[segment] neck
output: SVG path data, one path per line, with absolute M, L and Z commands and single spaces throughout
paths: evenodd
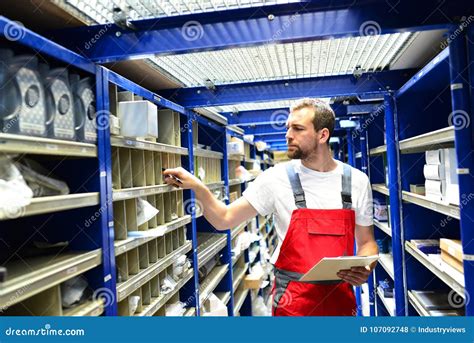
M 301 160 L 302 165 L 307 168 L 320 172 L 328 172 L 334 170 L 337 166 L 337 164 L 330 154 L 330 149 L 326 146 L 321 146 L 315 150 L 307 157 Z

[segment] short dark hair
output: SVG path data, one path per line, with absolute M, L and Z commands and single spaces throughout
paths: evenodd
M 327 128 L 329 132 L 329 135 L 327 143 L 329 144 L 329 140 L 332 135 L 334 131 L 335 123 L 335 114 L 331 107 L 325 102 L 319 99 L 313 98 L 304 98 L 299 100 L 292 105 L 290 109 L 291 112 L 305 108 L 312 108 L 314 111 L 313 123 L 315 131 L 319 131 L 324 128 Z

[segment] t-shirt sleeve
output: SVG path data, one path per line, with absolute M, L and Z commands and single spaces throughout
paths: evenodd
M 273 167 L 266 170 L 256 178 L 253 182 L 249 183 L 248 188 L 244 191 L 242 195 L 255 209 L 260 215 L 265 216 L 270 214 L 274 212 L 275 196 L 274 189 L 273 192 L 271 188 L 272 182 L 274 185 L 273 171 L 274 173 L 274 167 Z
M 368 226 L 373 225 L 373 199 L 371 186 L 367 175 L 363 174 L 363 178 L 361 181 L 360 195 L 358 197 L 355 209 L 356 219 L 356 224 L 362 226 Z

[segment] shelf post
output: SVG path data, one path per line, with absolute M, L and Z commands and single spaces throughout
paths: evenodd
M 199 268 L 197 246 L 198 248 L 197 235 L 196 208 L 198 207 L 194 191 L 189 191 L 184 194 L 189 195 L 184 197 L 185 211 L 190 209 L 191 221 L 187 226 L 187 239 L 192 239 L 192 261 L 194 276 L 193 289 L 189 289 L 183 293 L 183 296 L 188 296 L 187 302 L 193 305 L 196 309 L 196 316 L 200 316 L 199 285 L 199 276 L 198 272 Z M 194 115 L 192 111 L 186 111 L 187 120 L 186 124 L 182 127 L 183 133 L 182 137 L 184 146 L 188 147 L 188 154 L 187 159 L 183 159 L 183 168 L 194 174 L 194 158 L 193 141 L 194 131 L 193 127 Z
M 388 172 L 389 184 L 389 199 L 391 210 L 390 222 L 392 230 L 392 248 L 394 264 L 394 279 L 395 301 L 396 306 L 395 313 L 398 316 L 406 316 L 406 285 L 404 275 L 403 263 L 404 259 L 404 241 L 401 223 L 400 208 L 401 210 L 401 196 L 399 168 L 399 152 L 398 129 L 398 124 L 395 104 L 395 100 L 392 94 L 386 94 L 384 98 L 386 131 L 387 153 Z
M 117 316 L 117 310 L 116 269 L 115 263 L 114 240 L 114 229 L 112 181 L 112 164 L 110 134 L 109 121 L 110 110 L 109 97 L 108 72 L 106 68 L 98 66 L 96 70 L 97 116 L 96 120 L 98 137 L 98 155 L 100 182 L 100 209 L 106 209 L 101 216 L 102 235 L 101 239 L 102 243 L 102 253 L 104 277 L 104 291 L 100 292 L 96 290 L 97 294 L 106 293 L 110 293 L 112 301 L 106 301 L 104 312 L 106 316 Z
M 348 164 L 349 164 L 354 167 L 355 167 L 355 154 L 354 149 L 355 151 L 354 141 L 351 130 L 347 130 L 347 139 L 348 159 Z
M 474 233 L 472 229 L 474 225 L 474 160 L 472 155 L 473 145 L 473 124 L 472 108 L 470 108 L 467 53 L 466 42 L 470 43 L 470 58 L 472 64 L 473 56 L 472 40 L 474 37 L 472 26 L 469 30 L 469 39 L 466 40 L 465 32 L 451 31 L 449 46 L 450 84 L 452 107 L 452 111 L 449 115 L 448 120 L 449 124 L 455 126 L 455 147 L 458 165 L 456 171 L 458 176 L 460 199 L 460 231 L 464 257 L 464 268 L 466 301 L 465 308 L 467 317 L 474 315 L 474 301 L 468 301 L 470 295 L 474 295 L 474 280 L 471 275 L 474 275 L 474 247 L 471 243 L 474 239 Z M 469 74 L 473 75 L 472 66 Z

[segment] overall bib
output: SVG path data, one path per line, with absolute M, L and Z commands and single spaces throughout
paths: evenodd
M 295 171 L 292 164 L 288 164 L 287 171 L 297 208 L 293 211 L 287 234 L 282 244 L 278 258 L 275 264 L 275 282 L 273 290 L 273 303 L 272 312 L 273 316 L 354 316 L 356 312 L 356 303 L 354 293 L 351 285 L 341 280 L 319 282 L 301 282 L 297 280 L 307 272 L 324 257 L 336 257 L 346 255 L 353 255 L 354 245 L 355 213 L 352 209 L 351 184 L 351 166 L 343 164 L 342 188 L 341 197 L 343 209 L 308 209 L 299 176 Z

